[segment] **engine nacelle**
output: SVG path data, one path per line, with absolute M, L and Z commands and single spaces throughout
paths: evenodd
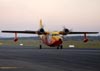
M 83 41 L 86 43 L 87 41 L 88 43 L 88 39 L 86 37 Z
M 15 37 L 14 42 L 17 42 L 18 40 L 18 38 L 16 38 Z
M 63 31 L 67 33 L 69 32 L 69 29 L 65 28 L 64 29 Z
M 64 27 L 63 31 L 59 32 L 61 33 L 59 34 L 66 35 L 69 33 L 69 29 L 68 29 Z

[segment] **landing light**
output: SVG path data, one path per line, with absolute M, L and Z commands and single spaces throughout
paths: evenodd
M 76 46 L 74 45 L 69 45 L 69 48 L 74 48 Z

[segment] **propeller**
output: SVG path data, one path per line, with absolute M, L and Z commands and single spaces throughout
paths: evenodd
M 40 19 L 40 29 L 38 31 L 39 34 L 41 34 L 45 33 L 44 26 L 42 24 L 42 19 Z
M 42 28 L 38 30 L 40 31 L 39 32 L 43 33 L 44 32 L 46 31 Z
M 63 29 L 64 32 L 67 33 L 71 31 L 64 26 Z

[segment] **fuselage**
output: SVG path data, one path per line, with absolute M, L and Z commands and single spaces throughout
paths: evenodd
M 42 42 L 48 46 L 52 47 L 59 46 L 63 43 L 62 37 L 56 34 L 49 34 L 47 35 L 40 35 L 40 40 L 41 38 Z

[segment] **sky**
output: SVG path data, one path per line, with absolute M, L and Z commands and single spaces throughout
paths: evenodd
M 65 26 L 67 28 L 72 30 L 73 31 L 95 31 L 100 32 L 100 0 L 0 0 L 0 31 L 3 30 L 34 30 L 38 30 L 39 28 L 39 20 L 42 19 L 45 29 L 49 31 L 59 31 L 63 30 L 63 26 Z M 9 36 L 13 35 L 12 34 L 8 34 L 0 33 L 0 37 Z

